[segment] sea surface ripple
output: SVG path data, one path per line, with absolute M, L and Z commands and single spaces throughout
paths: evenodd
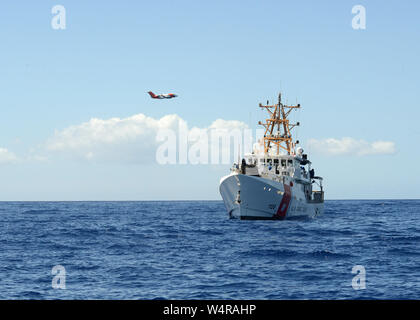
M 420 299 L 420 200 L 348 200 L 344 201 L 326 201 L 324 215 L 315 219 L 276 221 L 244 221 L 228 219 L 223 203 L 219 201 L 133 202 L 0 202 L 0 299 Z M 366 271 L 366 289 L 355 290 L 352 285 L 352 267 L 362 265 Z M 52 267 L 62 265 L 66 272 L 65 289 L 52 289 Z

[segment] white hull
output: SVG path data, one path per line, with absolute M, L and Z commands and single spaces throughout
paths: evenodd
M 234 173 L 221 179 L 220 192 L 230 217 L 244 219 L 282 219 L 298 217 L 314 217 L 323 213 L 324 209 L 324 204 L 319 202 L 315 203 L 307 200 L 303 191 L 299 184 L 285 184 L 282 182 L 258 177 Z

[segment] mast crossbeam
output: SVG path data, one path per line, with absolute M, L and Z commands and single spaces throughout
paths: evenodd
M 272 105 L 265 105 L 259 104 L 259 107 L 267 110 L 271 117 L 267 119 L 265 123 L 259 122 L 257 123 L 265 128 L 264 141 L 264 151 L 267 155 L 273 146 L 276 147 L 276 154 L 278 155 L 281 149 L 285 150 L 289 155 L 294 153 L 294 147 L 297 144 L 293 142 L 291 131 L 294 127 L 299 126 L 299 123 L 291 124 L 287 118 L 292 111 L 301 108 L 300 104 L 288 106 L 283 104 L 281 101 L 281 94 L 279 94 L 278 100 L 278 104 Z M 273 133 L 276 126 L 277 126 L 277 133 Z

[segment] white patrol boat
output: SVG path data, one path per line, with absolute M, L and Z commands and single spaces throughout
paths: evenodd
M 271 116 L 263 123 L 259 122 L 265 129 L 265 134 L 263 140 L 254 145 L 252 153 L 246 154 L 240 163 L 234 164 L 229 175 L 224 177 L 220 181 L 220 192 L 230 217 L 244 219 L 282 219 L 298 217 L 314 217 L 323 213 L 324 209 L 324 193 L 322 185 L 322 178 L 315 175 L 314 169 L 311 168 L 311 163 L 301 147 L 296 146 L 299 142 L 292 139 L 291 131 L 295 126 L 299 126 L 299 122 L 291 124 L 287 118 L 292 110 L 300 109 L 300 104 L 293 106 L 284 105 L 281 101 L 281 93 L 277 105 L 258 105 L 262 108 L 267 110 Z M 314 190 L 313 186 L 317 186 L 318 190 Z

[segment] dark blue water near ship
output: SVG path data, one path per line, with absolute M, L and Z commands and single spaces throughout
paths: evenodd
M 0 203 L 0 299 L 366 299 L 420 299 L 420 201 L 382 201 L 326 201 L 326 214 L 313 220 L 285 221 L 251 221 L 229 220 L 222 202 L 5 202 Z M 354 290 L 352 286 L 352 267 L 360 264 L 366 269 L 366 289 Z M 63 265 L 66 271 L 66 289 L 53 289 L 51 269 L 56 265 Z

